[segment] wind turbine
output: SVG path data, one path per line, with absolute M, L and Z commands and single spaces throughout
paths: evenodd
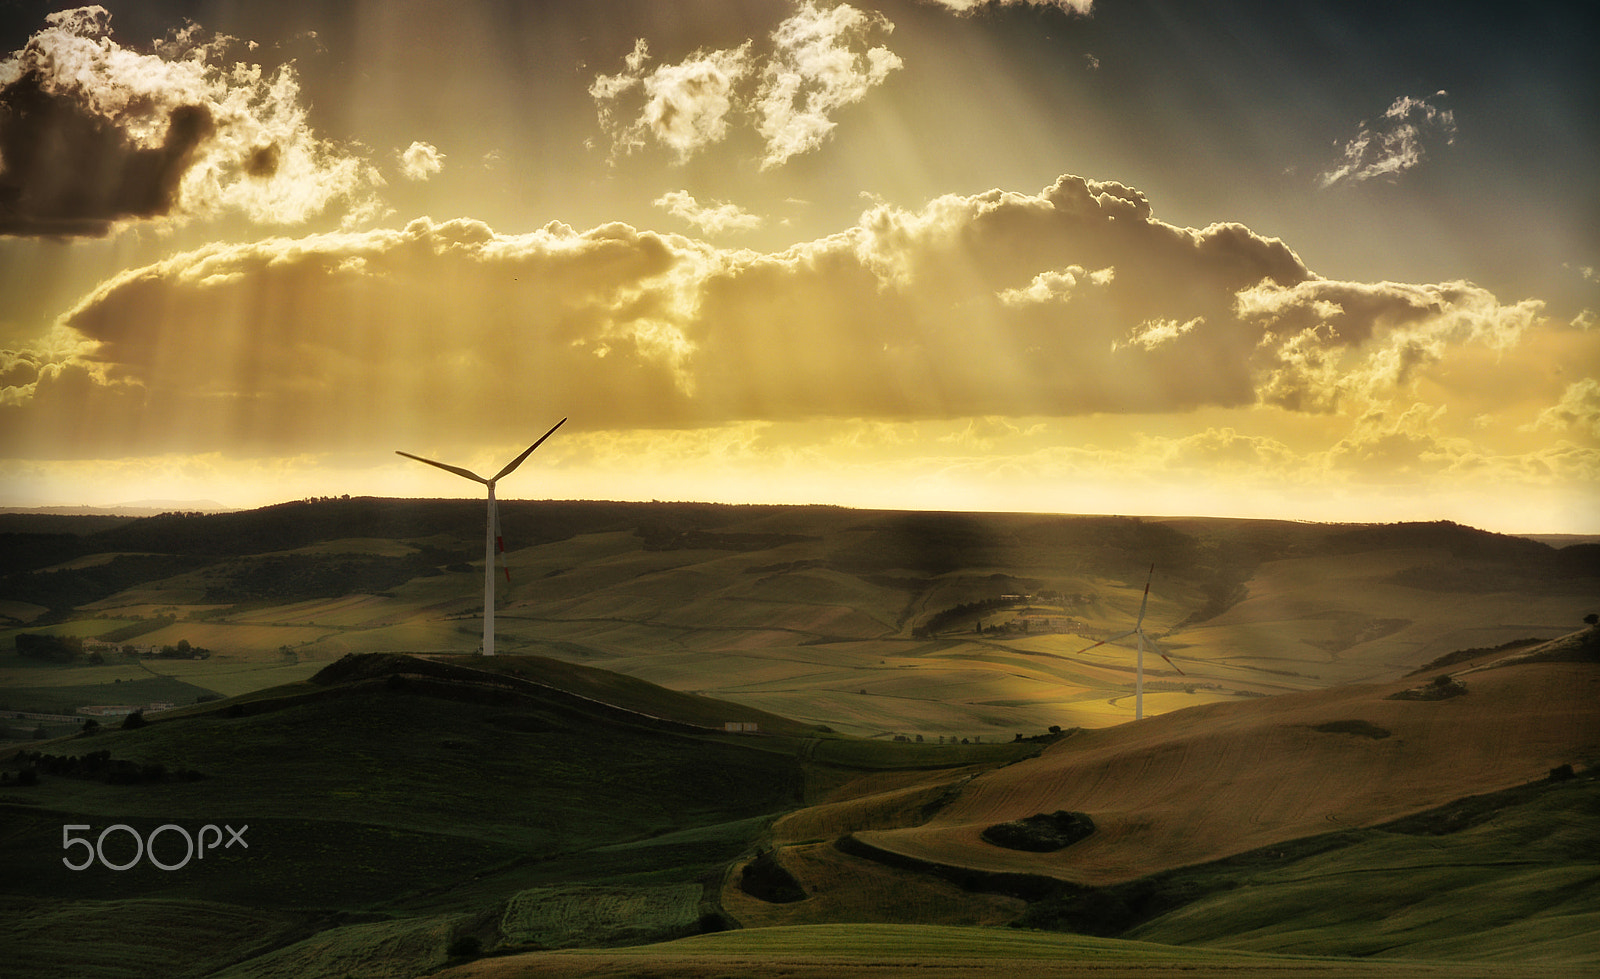
M 503 542 L 500 535 L 495 488 L 497 482 L 511 473 L 537 448 L 568 419 L 564 418 L 492 477 L 487 479 L 468 470 L 397 450 L 397 454 L 425 463 L 485 485 L 487 489 L 487 520 L 485 554 L 485 585 L 482 652 L 485 656 L 494 656 L 494 634 L 495 556 L 497 549 L 503 552 Z M 509 569 L 506 576 L 509 583 Z
M 1151 582 L 1153 578 L 1154 564 L 1152 564 L 1144 591 L 1144 595 L 1134 628 L 1128 632 L 1092 644 L 1079 651 L 1080 654 L 1104 644 L 1120 644 L 1117 642 L 1130 636 L 1138 636 L 1138 653 L 1136 679 L 1136 720 L 1142 719 L 1143 665 L 1144 654 L 1147 644 L 1181 675 L 1185 675 L 1181 669 L 1177 667 L 1155 641 L 1147 636 L 1142 627 L 1142 623 L 1148 603 Z

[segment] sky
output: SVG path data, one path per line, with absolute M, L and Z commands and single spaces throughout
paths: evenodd
M 209 500 L 239 508 L 323 495 L 479 496 L 480 486 L 396 455 L 398 449 L 491 475 L 562 418 L 571 419 L 498 489 L 502 498 L 824 503 L 857 507 L 1259 517 L 1325 521 L 1450 520 L 1509 533 L 1600 533 L 1600 87 L 1593 76 L 1594 5 L 1126 0 L 592 0 L 583 4 L 505 0 L 137 0 L 92 6 L 0 0 L 0 505 L 110 505 L 141 500 Z

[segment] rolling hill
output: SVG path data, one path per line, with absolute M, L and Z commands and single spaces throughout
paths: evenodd
M 1580 709 L 1600 682 L 1592 630 L 1544 648 L 1469 657 L 1452 668 L 1467 692 L 1440 700 L 1387 699 L 1440 685 L 1427 677 L 1196 708 L 1106 730 L 1075 731 L 1005 744 L 937 745 L 851 739 L 768 714 L 759 734 L 724 734 L 717 720 L 746 708 L 536 656 L 425 658 L 352 655 L 302 682 L 174 711 L 134 728 L 47 743 L 41 753 L 84 758 L 105 751 L 101 767 L 52 768 L 46 759 L 10 753 L 0 856 L 15 871 L 0 890 L 8 944 L 17 950 L 0 974 L 221 977 L 411 975 L 461 961 L 475 947 L 505 956 L 461 967 L 460 975 L 738 975 L 738 963 L 792 962 L 797 974 L 882 974 L 884 960 L 908 969 L 971 969 L 946 941 L 991 949 L 995 976 L 1054 955 L 1073 953 L 1155 974 L 1222 974 L 1292 965 L 1310 975 L 1354 975 L 1341 955 L 1392 956 L 1392 967 L 1361 975 L 1444 975 L 1434 961 L 1473 959 L 1478 975 L 1533 973 L 1511 953 L 1537 942 L 1539 961 L 1565 968 L 1595 961 L 1590 944 L 1600 870 L 1591 848 L 1600 823 L 1594 712 Z M 164 825 L 247 827 L 249 847 L 187 861 L 172 829 L 160 857 L 173 871 L 152 866 L 63 868 L 64 828 L 99 841 L 102 862 L 129 863 L 135 833 L 149 840 Z M 1094 817 L 1095 833 L 1055 854 L 1024 854 L 973 841 L 968 831 L 1036 809 L 1075 806 Z M 1369 915 L 1340 916 L 1351 879 L 1386 912 L 1377 948 Z M 1106 937 L 1000 938 L 1004 924 Z M 608 957 L 573 958 L 563 947 L 648 946 Z M 682 947 L 648 943 L 695 933 L 752 929 Z M 1543 767 L 1558 758 L 1572 777 L 1554 781 Z M 37 785 L 16 785 L 12 772 L 35 768 Z
M 874 512 L 837 508 L 508 501 L 502 506 L 511 585 L 500 588 L 496 638 L 500 648 L 581 663 L 862 735 L 1007 738 L 1049 727 L 1105 727 L 1132 718 L 1133 655 L 1120 647 L 1083 648 L 1126 627 L 1136 614 L 1147 573 L 1155 566 L 1148 621 L 1184 674 L 1153 660 L 1146 686 L 1148 712 L 1397 677 L 1451 650 L 1560 636 L 1587 614 L 1600 579 L 1600 548 L 1585 543 L 1561 548 L 1445 523 L 1363 527 L 1270 521 Z M 471 653 L 477 646 L 482 589 L 481 513 L 470 501 L 315 500 L 235 513 L 169 515 L 114 524 L 0 514 L 1 604 L 0 648 L 22 632 L 56 632 L 155 649 L 185 641 L 212 652 L 206 661 L 108 658 L 95 684 L 163 677 L 227 696 L 306 677 L 349 652 Z M 32 692 L 22 706 L 54 705 L 39 689 L 74 686 L 71 676 L 35 673 L 0 653 L 0 685 Z
M 176 702 L 143 725 L 48 742 L 76 722 L 16 719 L 0 759 L 1 860 L 7 976 L 403 977 L 448 967 L 464 975 L 725 975 L 780 962 L 797 975 L 1080 974 L 1058 958 L 1147 974 L 1446 975 L 1466 961 L 1474 975 L 1553 975 L 1600 966 L 1588 938 L 1600 919 L 1596 631 L 1571 632 L 1593 607 L 1600 567 L 1594 544 L 1555 546 L 1444 523 L 1348 526 L 1269 521 L 870 512 L 835 508 L 536 502 L 503 505 L 511 583 L 497 612 L 499 657 L 473 657 L 481 611 L 481 505 L 468 501 L 352 500 L 131 520 L 0 515 L 0 705 L 67 715 L 81 704 Z M 1130 625 L 1154 563 L 1147 622 L 1183 673 L 1149 657 L 1144 721 L 1132 725 L 1133 653 L 1091 643 Z M 216 847 L 171 872 L 131 856 L 156 835 L 167 862 L 205 825 L 244 829 L 249 846 Z M 984 839 L 998 825 L 1023 838 L 1069 822 L 1093 831 L 1056 850 L 1013 850 Z M 58 661 L 12 651 L 19 634 L 63 636 Z M 91 867 L 66 868 L 98 842 Z M 982 964 L 956 946 L 992 951 Z

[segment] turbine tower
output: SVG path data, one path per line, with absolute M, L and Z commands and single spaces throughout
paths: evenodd
M 1092 644 L 1079 651 L 1080 654 L 1104 644 L 1121 644 L 1117 642 L 1130 636 L 1138 636 L 1138 653 L 1136 677 L 1136 720 L 1142 719 L 1143 667 L 1144 654 L 1147 644 L 1181 675 L 1185 675 L 1181 669 L 1177 667 L 1155 641 L 1147 636 L 1142 627 L 1142 623 L 1147 607 L 1151 582 L 1153 578 L 1154 564 L 1152 564 L 1144 591 L 1144 594 L 1134 628 L 1128 632 Z
M 485 485 L 487 489 L 487 519 L 485 553 L 485 583 L 482 652 L 485 656 L 494 656 L 494 634 L 495 556 L 497 549 L 504 550 L 500 534 L 495 488 L 498 481 L 511 473 L 537 448 L 568 419 L 564 418 L 491 478 L 484 478 L 466 469 L 439 462 L 397 450 L 397 454 L 422 462 Z

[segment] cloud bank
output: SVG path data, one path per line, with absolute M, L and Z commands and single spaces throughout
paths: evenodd
M 238 44 L 229 37 L 206 38 L 192 23 L 143 53 L 121 46 L 112 36 L 108 11 L 92 6 L 49 14 L 45 27 L 0 65 L 0 235 L 100 236 L 121 222 L 175 220 L 232 211 L 261 223 L 286 224 L 303 221 L 340 201 L 372 211 L 372 192 L 383 182 L 371 166 L 310 130 L 294 70 L 286 65 L 271 73 L 227 56 Z
M 0 355 L 0 440 L 21 457 L 203 451 L 327 451 L 466 428 L 484 442 L 523 429 L 527 418 L 570 413 L 592 428 L 698 428 L 758 421 L 957 419 L 967 417 L 1066 417 L 1269 407 L 1301 416 L 1359 413 L 1407 399 L 1475 360 L 1514 357 L 1530 334 L 1546 330 L 1538 302 L 1507 305 L 1472 284 L 1350 283 L 1317 278 L 1285 243 L 1232 223 L 1185 229 L 1158 220 L 1142 194 L 1122 184 L 1065 176 L 1040 192 L 945 195 L 914 210 L 878 204 L 841 232 L 774 253 L 725 249 L 694 238 L 612 224 L 581 231 L 556 223 L 526 235 L 504 235 L 477 221 L 415 221 L 404 228 L 210 246 L 114 276 L 81 300 L 39 344 Z M 1592 391 L 1568 393 L 1550 421 L 1587 418 Z

